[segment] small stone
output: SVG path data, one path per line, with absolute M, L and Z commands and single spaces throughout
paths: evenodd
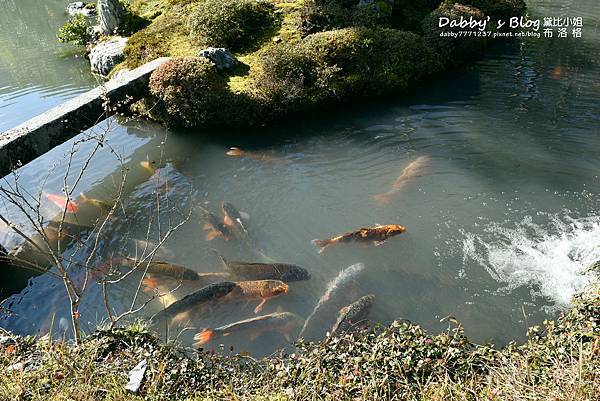
M 122 37 L 118 37 L 99 44 L 91 49 L 89 56 L 92 71 L 106 77 L 116 65 L 124 59 L 124 49 L 127 42 L 127 38 Z
M 137 394 L 142 384 L 147 368 L 147 360 L 142 360 L 137 366 L 130 371 L 128 376 L 129 380 L 126 386 L 126 390 L 131 392 Z
M 6 368 L 6 372 L 9 373 L 17 371 L 23 371 L 25 367 L 25 365 L 23 362 L 19 362 L 12 365 L 11 365 Z
M 227 49 L 223 48 L 218 48 L 210 47 L 203 50 L 198 53 L 198 57 L 203 57 L 207 58 L 214 63 L 217 70 L 231 69 L 236 66 L 238 62 L 236 58 Z
M 81 1 L 71 2 L 73 3 L 68 4 L 66 11 L 69 16 L 74 16 L 78 14 L 83 15 L 87 17 L 90 16 L 95 15 L 96 11 L 94 7 L 89 6 L 85 3 Z

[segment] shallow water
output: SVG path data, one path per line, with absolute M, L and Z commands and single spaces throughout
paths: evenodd
M 206 241 L 200 219 L 195 215 L 166 242 L 163 257 L 201 272 L 224 271 L 210 249 L 216 249 L 230 259 L 261 260 L 258 249 L 271 258 L 304 266 L 313 274 L 311 280 L 291 283 L 289 294 L 268 302 L 264 312 L 289 311 L 307 317 L 331 281 L 341 269 L 360 261 L 366 265 L 353 295 L 376 294 L 371 319 L 383 322 L 405 318 L 436 331 L 447 326 L 439 321 L 449 315 L 457 317 L 473 340 L 503 342 L 524 337 L 526 325 L 539 323 L 568 305 L 573 294 L 584 288 L 591 278 L 582 271 L 600 257 L 600 56 L 599 7 L 595 0 L 576 2 L 529 2 L 533 16 L 584 16 L 582 39 L 532 39 L 495 45 L 475 66 L 447 73 L 401 98 L 340 107 L 338 112 L 235 135 L 224 132 L 186 132 L 170 134 L 162 150 L 161 181 L 170 183 L 159 199 L 177 209 L 156 208 L 156 181 L 148 180 L 138 163 L 148 155 L 154 161 L 165 131 L 159 127 L 142 123 L 117 125 L 109 140 L 126 155 L 134 186 L 124 203 L 124 211 L 111 222 L 99 259 L 134 251 L 127 238 L 145 238 L 149 216 L 182 218 L 192 196 L 216 214 L 223 199 L 250 215 L 248 226 L 253 245 L 219 239 Z M 61 297 L 62 286 L 47 274 L 33 279 L 23 294 L 11 298 L 14 315 L 3 322 L 2 326 L 23 333 L 47 330 L 52 310 L 56 310 L 55 328 L 66 329 L 64 304 L 49 309 L 49 297 Z M 339 245 L 319 254 L 310 241 L 377 224 L 403 224 L 409 231 L 379 246 Z M 187 343 L 201 327 L 213 327 L 253 316 L 254 305 L 229 305 L 190 315 L 190 328 L 181 335 Z M 216 341 L 262 355 L 287 342 L 280 334 L 270 334 L 252 340 L 245 334 Z M 82 191 L 110 192 L 106 175 L 114 171 L 107 150 L 97 157 L 91 177 L 82 184 Z M 385 205 L 374 201 L 373 195 L 388 191 L 402 170 L 421 155 L 430 159 Z M 86 328 L 105 318 L 98 285 L 91 285 L 82 315 Z M 114 307 L 121 310 L 130 301 L 134 280 L 111 291 Z M 50 154 L 21 170 L 33 189 L 41 181 L 35 172 L 50 163 Z M 232 157 L 225 154 L 230 145 L 250 151 L 254 157 Z M 55 191 L 60 191 L 61 175 L 56 172 L 46 184 Z M 178 298 L 194 288 L 185 285 L 168 298 Z M 161 309 L 154 302 L 147 313 Z M 65 147 L 54 152 L 54 158 L 65 151 Z
M 89 71 L 89 63 L 79 54 L 80 50 L 72 46 L 57 44 L 56 36 L 58 29 L 67 19 L 65 8 L 69 1 L 63 0 L 0 0 L 0 132 L 8 129 L 31 118 L 96 85 L 96 81 Z

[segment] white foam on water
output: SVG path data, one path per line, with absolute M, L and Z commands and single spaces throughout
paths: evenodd
M 514 227 L 506 228 L 497 223 L 490 223 L 486 226 L 482 235 L 466 233 L 463 242 L 463 254 L 465 264 L 471 259 L 481 265 L 498 281 L 507 284 L 502 290 L 509 291 L 525 285 L 537 288 L 540 294 L 554 301 L 556 307 L 561 308 L 569 305 L 574 294 L 584 289 L 590 282 L 593 273 L 587 268 L 600 259 L 600 216 L 595 216 L 576 219 L 554 215 L 548 224 L 540 225 L 533 222 L 533 218 L 527 217 Z

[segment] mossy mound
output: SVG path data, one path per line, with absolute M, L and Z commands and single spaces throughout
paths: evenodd
M 439 55 L 438 62 L 441 68 L 463 63 L 474 55 L 479 53 L 486 44 L 488 39 L 484 36 L 460 37 L 455 37 L 441 36 L 441 32 L 457 32 L 464 29 L 458 27 L 452 28 L 444 27 L 440 29 L 438 21 L 440 17 L 444 16 L 452 20 L 463 17 L 467 19 L 471 17 L 480 20 L 486 17 L 479 9 L 459 4 L 448 4 L 441 5 L 441 6 L 424 19 L 423 24 L 423 31 L 424 39 L 435 53 Z
M 360 26 L 311 34 L 297 43 L 272 46 L 264 53 L 261 72 L 255 83 L 258 91 L 274 107 L 279 107 L 281 111 L 349 98 L 380 94 L 390 91 L 401 91 L 406 89 L 421 76 L 429 73 L 432 55 L 418 35 L 387 28 L 367 29 Z
M 252 102 L 243 94 L 236 94 L 231 91 L 228 85 L 228 78 L 220 73 L 208 59 L 197 57 L 176 57 L 161 65 L 151 76 L 149 86 L 153 99 L 152 116 L 171 126 L 191 127 L 196 126 L 237 126 L 244 122 L 251 125 L 252 117 L 256 113 L 259 102 Z
M 484 18 L 484 13 L 475 7 L 446 3 L 439 5 L 439 0 L 378 0 L 361 2 L 345 0 L 134 0 L 131 8 L 144 16 L 155 15 L 151 24 L 131 37 L 125 50 L 128 67 L 134 67 L 161 56 L 196 56 L 206 46 L 229 47 L 246 67 L 219 76 L 219 88 L 225 79 L 229 92 L 220 89 L 219 104 L 235 104 L 229 107 L 219 107 L 220 112 L 210 118 L 200 115 L 193 117 L 186 108 L 172 107 L 173 115 L 166 113 L 162 120 L 174 125 L 178 122 L 184 126 L 203 125 L 210 121 L 236 126 L 263 124 L 289 113 L 297 113 L 312 107 L 359 97 L 402 92 L 425 76 L 430 76 L 454 65 L 466 62 L 479 53 L 487 41 L 482 37 L 441 38 L 437 21 L 440 16 Z M 472 0 L 491 14 L 522 13 L 522 0 Z M 202 99 L 197 101 L 203 105 L 195 107 L 202 115 L 207 106 Z
M 526 10 L 526 4 L 524 0 L 461 0 L 461 4 L 477 8 L 485 15 L 490 17 L 495 20 L 498 19 L 502 19 L 506 20 L 512 17 L 518 17 L 524 14 Z M 451 5 L 455 3 L 454 1 L 446 0 L 446 4 Z
M 257 46 L 265 37 L 268 32 L 273 30 L 276 19 L 273 5 L 266 0 L 203 0 L 190 15 L 188 22 L 190 34 L 192 41 L 206 47 L 223 47 L 233 51 L 244 51 Z

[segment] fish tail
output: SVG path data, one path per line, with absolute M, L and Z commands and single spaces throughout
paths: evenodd
M 329 239 L 322 240 L 318 239 L 315 239 L 311 241 L 313 244 L 319 248 L 320 248 L 319 253 L 320 253 L 333 242 Z
M 390 198 L 390 193 L 379 193 L 381 194 L 374 195 L 373 198 L 376 201 L 381 204 L 385 204 L 389 202 Z
M 199 332 L 194 336 L 195 344 L 196 347 L 199 347 L 211 341 L 215 337 L 216 333 L 214 329 L 207 328 Z

